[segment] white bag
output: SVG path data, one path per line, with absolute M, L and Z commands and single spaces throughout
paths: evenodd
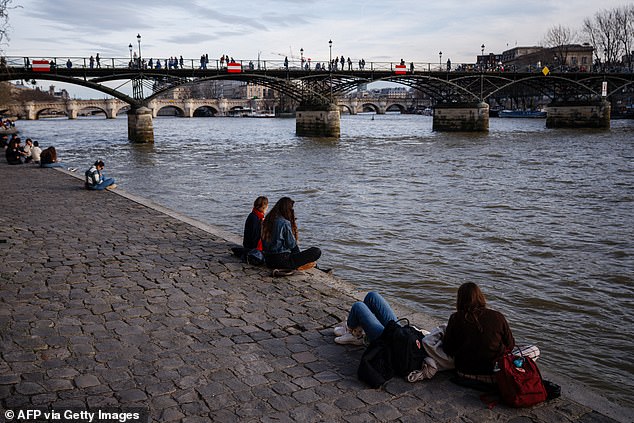
M 454 359 L 446 354 L 442 347 L 442 341 L 447 324 L 443 324 L 433 329 L 432 329 L 430 333 L 423 338 L 423 345 L 428 355 L 437 363 L 439 371 L 452 369 L 455 368 Z

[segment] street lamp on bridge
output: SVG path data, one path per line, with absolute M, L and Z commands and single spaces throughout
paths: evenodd
M 329 59 L 330 83 L 329 82 L 330 88 L 330 98 L 331 104 L 333 100 L 332 85 L 332 70 L 333 66 L 332 59 L 332 45 L 333 43 L 331 39 L 329 41 Z
M 141 64 L 141 38 L 140 34 L 137 34 L 137 37 L 136 37 L 138 41 L 139 59 L 138 57 L 139 63 L 140 66 Z
M 133 47 L 131 43 L 130 43 L 128 47 L 129 47 L 130 56 L 130 60 L 132 64 L 133 56 Z
M 484 52 L 485 46 L 483 43 L 481 46 L 481 59 L 480 57 L 481 63 L 480 67 L 481 69 L 481 75 L 480 94 L 480 101 L 483 102 L 483 84 L 484 66 L 483 68 L 484 62 Z
M 485 61 L 484 58 L 484 54 L 485 46 L 483 43 L 481 46 L 481 66 L 483 66 Z
M 442 70 L 442 51 L 439 51 L 439 70 Z
M 303 55 L 304 49 L 302 48 L 300 48 L 300 63 L 302 71 L 304 67 L 304 60 Z
M 329 47 L 330 51 L 329 58 L 329 69 L 332 70 L 332 44 L 333 44 L 332 40 L 329 40 Z

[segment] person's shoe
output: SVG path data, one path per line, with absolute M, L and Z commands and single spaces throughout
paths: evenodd
M 107 187 L 105 188 L 108 190 L 112 190 L 117 188 L 117 185 L 116 184 L 112 184 Z
M 279 277 L 292 276 L 295 272 L 295 270 L 291 269 L 274 269 L 272 272 L 272 276 L 275 277 Z
M 333 331 L 335 336 L 339 337 L 340 336 L 344 335 L 345 333 L 349 332 L 349 330 L 346 322 L 341 322 L 335 327 Z
M 335 338 L 335 342 L 339 344 L 356 345 L 360 346 L 365 344 L 364 343 L 364 337 L 362 336 L 360 337 L 356 335 L 351 332 L 348 332 L 341 336 Z

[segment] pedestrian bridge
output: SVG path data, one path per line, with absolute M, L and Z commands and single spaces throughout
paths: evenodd
M 296 124 L 297 135 L 339 136 L 339 107 L 335 99 L 343 97 L 361 84 L 383 81 L 398 83 L 415 89 L 432 100 L 433 106 L 433 129 L 439 131 L 488 131 L 488 100 L 500 102 L 519 94 L 551 99 L 547 120 L 548 127 L 609 127 L 610 100 L 612 96 L 634 93 L 634 73 L 570 72 L 563 70 L 539 68 L 510 72 L 488 65 L 461 64 L 451 69 L 438 64 L 410 62 L 408 67 L 397 62 L 370 63 L 365 66 L 329 67 L 322 66 L 318 69 L 305 63 L 282 63 L 243 61 L 233 62 L 228 65 L 198 66 L 194 60 L 187 60 L 177 67 L 151 68 L 139 60 L 101 58 L 101 67 L 86 66 L 86 60 L 77 67 L 77 60 L 68 59 L 69 66 L 58 66 L 56 56 L 35 61 L 22 57 L 5 57 L 0 64 L 0 80 L 51 80 L 83 86 L 103 92 L 129 105 L 128 116 L 128 136 L 132 141 L 153 142 L 152 117 L 156 115 L 160 95 L 180 86 L 215 80 L 236 80 L 261 85 L 278 91 L 297 103 Z M 359 112 L 359 100 L 348 99 L 338 104 L 352 113 Z M 111 117 L 124 108 L 115 101 L 101 109 Z M 193 103 L 174 106 L 188 117 L 200 106 Z M 387 104 L 364 103 L 379 113 L 390 107 L 400 108 L 399 103 Z M 232 108 L 228 100 L 222 104 L 222 98 L 217 105 L 205 105 L 223 114 Z M 79 105 L 69 105 L 69 117 Z M 130 82 L 132 90 L 126 92 L 121 88 Z M 115 81 L 119 84 L 116 89 L 111 87 Z

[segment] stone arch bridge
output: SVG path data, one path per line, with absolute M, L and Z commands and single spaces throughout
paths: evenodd
M 101 112 L 109 119 L 113 119 L 123 113 L 127 113 L 132 106 L 123 100 L 115 99 L 94 99 L 90 100 L 72 100 L 52 102 L 31 101 L 13 105 L 9 109 L 12 114 L 26 120 L 36 120 L 43 112 L 54 112 L 65 114 L 70 119 L 75 119 L 85 110 L 97 110 Z M 160 111 L 165 108 L 172 108 L 177 110 L 179 116 L 188 117 L 194 117 L 196 111 L 200 109 L 207 109 L 215 116 L 229 116 L 241 111 L 256 109 L 258 100 L 240 99 L 154 99 L 147 104 L 153 118 L 157 117 Z M 335 103 L 341 112 L 346 112 L 352 115 L 366 111 L 373 111 L 378 114 L 384 114 L 389 110 L 404 112 L 416 109 L 422 103 L 418 100 L 411 98 L 365 97 L 358 98 L 357 97 L 335 99 Z

